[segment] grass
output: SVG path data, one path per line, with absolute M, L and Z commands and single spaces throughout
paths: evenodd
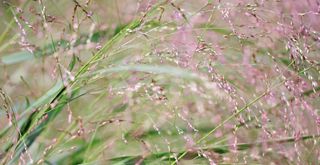
M 4 3 L 0 11 L 3 16 L 0 35 L 0 83 L 1 87 L 0 112 L 0 164 L 168 164 L 265 164 L 271 162 L 275 164 L 316 164 L 320 161 L 317 156 L 319 143 L 319 59 L 317 55 L 319 51 L 315 38 L 319 35 L 314 22 L 308 20 L 308 26 L 301 27 L 298 23 L 293 25 L 286 19 L 295 20 L 290 15 L 291 9 L 282 2 L 276 5 L 271 2 L 255 5 L 248 1 L 241 3 L 201 1 L 197 2 L 173 1 L 146 2 L 142 1 L 111 1 L 106 2 L 84 1 L 62 1 L 56 2 L 49 0 L 27 1 Z M 276 15 L 279 11 L 284 15 Z M 289 25 L 291 31 L 285 29 Z

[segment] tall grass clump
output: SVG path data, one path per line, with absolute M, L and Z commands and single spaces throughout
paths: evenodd
M 320 133 L 320 55 L 320 2 L 316 0 L 297 1 L 257 0 L 199 0 L 195 1 L 179 0 L 111 0 L 107 1 L 75 0 L 4 0 L 0 5 L 0 163 L 2 164 L 154 164 L 320 164 Z

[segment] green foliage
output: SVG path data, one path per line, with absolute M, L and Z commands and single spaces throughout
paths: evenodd
M 5 29 L 0 35 L 0 83 L 1 87 L 0 108 L 0 164 L 194 164 L 293 164 L 297 162 L 304 164 L 318 164 L 319 142 L 318 128 L 320 119 L 319 114 L 319 51 L 317 41 L 320 33 L 314 29 L 312 19 L 308 20 L 308 25 L 302 26 L 290 14 L 291 9 L 283 1 L 276 5 L 270 1 L 256 2 L 246 1 L 239 3 L 219 1 L 156 1 L 147 3 L 134 1 L 35 1 L 28 0 L 5 3 L 6 13 L 0 11 L 6 18 L 1 21 L 0 29 Z

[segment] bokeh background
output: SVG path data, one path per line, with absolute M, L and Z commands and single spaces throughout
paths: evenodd
M 9 1 L 1 2 L 0 13 L 0 84 L 2 95 L 0 118 L 0 161 L 25 164 L 86 164 L 184 164 L 318 164 L 320 159 L 319 151 L 319 69 L 320 23 L 319 18 L 320 2 L 315 0 L 298 1 L 258 0 L 221 0 L 217 1 L 197 0 L 158 1 L 154 0 L 76 0 L 31 0 Z M 42 123 L 46 123 L 41 132 L 34 138 L 28 138 Z M 65 99 L 55 99 L 61 89 Z M 139 22 L 138 26 L 126 28 L 131 22 Z M 59 113 L 51 119 L 49 112 L 55 111 Z M 84 73 L 79 74 L 82 67 L 88 65 Z M 19 135 L 25 129 L 26 137 Z M 22 145 L 24 137 L 28 146 Z M 32 115 L 44 112 L 41 116 Z M 94 58 L 98 54 L 101 58 Z

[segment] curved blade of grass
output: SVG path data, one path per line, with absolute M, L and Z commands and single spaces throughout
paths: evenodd
M 30 60 L 34 58 L 34 56 L 31 52 L 25 51 L 20 51 L 22 52 L 13 53 L 9 55 L 5 56 L 2 57 L 1 60 L 2 63 L 7 65 L 12 64 L 18 63 L 24 61 Z
M 55 50 L 59 48 L 67 50 L 71 48 L 71 44 L 69 41 L 65 40 L 60 40 L 58 41 L 53 41 L 49 44 L 37 50 L 33 53 L 26 51 L 17 52 L 10 54 L 1 57 L 1 62 L 4 64 L 9 65 L 18 63 L 38 58 L 52 55 L 57 51 Z M 90 41 L 94 42 L 98 42 L 102 39 L 100 38 L 107 36 L 109 33 L 110 35 L 109 30 L 105 30 L 107 31 L 98 31 L 94 33 L 91 37 L 87 34 L 82 35 L 78 38 L 73 46 L 76 47 L 80 45 L 86 44 L 87 40 L 90 39 Z
M 22 116 L 24 116 L 24 114 L 32 110 L 49 103 L 52 102 L 53 99 L 59 92 L 63 87 L 63 84 L 61 80 L 60 80 L 50 89 L 42 96 L 30 105 L 21 115 Z
M 217 26 L 210 24 L 204 24 L 202 25 L 198 25 L 200 26 L 196 28 L 199 28 L 212 31 L 217 33 L 220 34 L 224 35 L 228 35 L 232 34 L 232 31 L 226 28 L 217 27 Z
M 83 75 L 84 77 L 96 75 L 100 75 L 109 73 L 113 73 L 125 71 L 133 71 L 144 72 L 154 74 L 167 74 L 175 77 L 179 77 L 189 79 L 199 79 L 200 77 L 193 73 L 180 68 L 167 65 L 148 65 L 142 64 L 140 65 L 135 65 L 121 66 L 117 66 L 99 70 L 95 72 L 85 75 Z

